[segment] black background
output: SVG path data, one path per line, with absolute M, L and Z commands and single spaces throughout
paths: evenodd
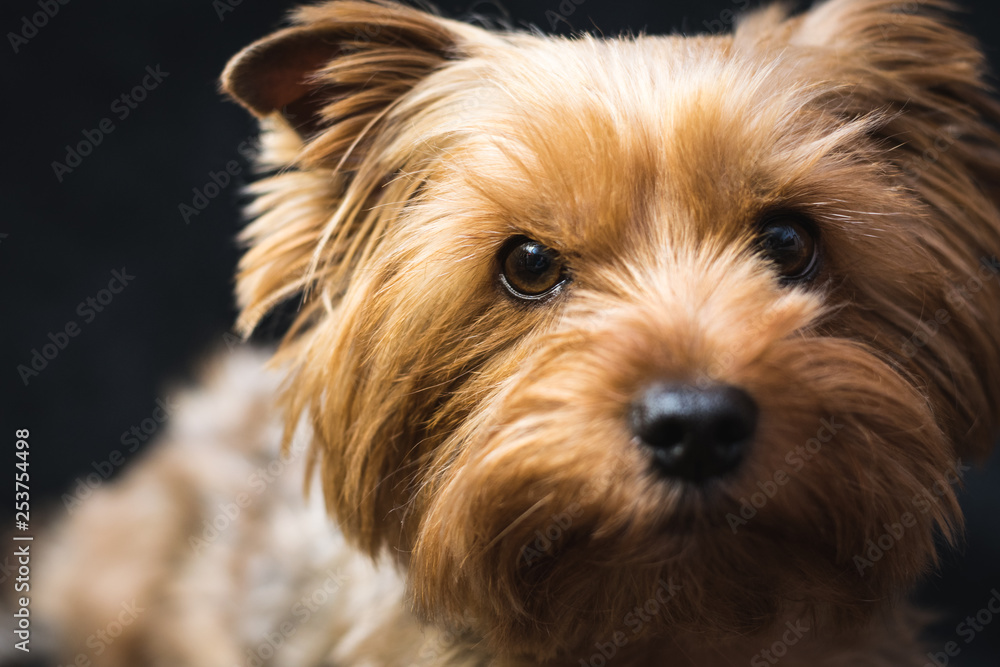
M 0 408 L 4 439 L 12 445 L 14 428 L 31 429 L 33 508 L 57 517 L 64 511 L 58 496 L 121 448 L 122 433 L 154 415 L 157 399 L 167 399 L 196 371 L 199 361 L 232 342 L 226 334 L 233 322 L 232 277 L 238 253 L 233 237 L 241 225 L 241 187 L 250 177 L 240 146 L 256 132 L 246 112 L 219 96 L 216 80 L 228 58 L 242 47 L 277 27 L 292 3 L 251 0 L 216 0 L 113 3 L 71 0 L 14 51 L 8 34 L 24 31 L 24 18 L 40 12 L 38 1 L 6 0 L 0 13 L 4 113 L 0 221 L 0 290 L 6 302 L 0 327 Z M 983 607 L 1000 580 L 1000 547 L 996 516 L 1000 508 L 1000 464 L 996 460 L 985 470 L 970 475 L 963 503 L 969 517 L 969 539 L 962 551 L 946 557 L 942 573 L 932 579 L 921 597 L 950 612 L 931 646 L 955 639 L 955 623 Z M 747 0 L 637 2 L 633 0 L 522 0 L 503 4 L 512 22 L 561 33 L 579 30 L 694 33 L 730 20 L 728 11 L 747 5 Z M 994 1 L 964 2 L 968 12 L 961 19 L 984 44 L 993 63 L 998 63 L 1000 15 Z M 178 210 L 233 159 L 243 171 L 188 224 Z M 72 320 L 81 330 L 26 387 L 17 370 Z M 959 665 L 996 665 L 1000 654 L 1000 618 L 963 648 Z M 51 163 L 66 161 L 67 145 L 77 145 L 107 117 L 115 126 L 77 166 L 57 180 Z M 113 271 L 124 268 L 136 278 L 88 323 L 77 306 L 107 286 Z M 124 119 L 115 100 L 141 82 L 148 66 L 169 73 Z M 492 2 L 439 2 L 445 14 L 461 18 L 473 11 L 503 16 Z M 562 13 L 565 20 L 552 27 L 552 16 Z M 125 466 L 139 455 L 127 454 Z

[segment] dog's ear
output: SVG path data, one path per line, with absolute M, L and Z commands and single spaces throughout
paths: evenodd
M 247 335 L 276 304 L 304 295 L 292 333 L 309 327 L 311 311 L 336 301 L 355 268 L 362 263 L 398 207 L 412 195 L 417 179 L 394 179 L 394 173 L 419 174 L 419 139 L 398 139 L 413 132 L 427 107 L 448 105 L 450 94 L 468 87 L 451 80 L 436 84 L 449 68 L 479 54 L 482 46 L 501 39 L 483 30 L 385 0 L 336 0 L 296 10 L 292 26 L 254 43 L 233 58 L 221 78 L 224 91 L 265 121 L 259 164 L 282 172 L 251 186 L 256 198 L 248 213 L 255 218 L 240 237 L 249 248 L 241 261 L 236 290 L 242 311 L 236 327 Z M 393 205 L 376 206 L 380 197 Z M 430 92 L 422 95 L 416 90 L 422 86 Z
M 230 60 L 221 77 L 222 89 L 259 118 L 279 111 L 300 134 L 311 135 L 330 122 L 388 105 L 429 73 L 449 60 L 461 57 L 462 46 L 472 34 L 470 27 L 384 0 L 337 0 L 317 5 L 302 7 L 292 14 L 293 26 L 277 32 L 250 45 Z M 352 94 L 364 90 L 363 100 Z
M 955 20 L 954 5 L 946 0 L 921 0 L 917 3 L 894 0 L 829 0 L 787 23 L 785 39 L 796 53 L 811 52 L 803 66 L 815 68 L 812 73 L 842 83 L 841 94 L 830 100 L 831 107 L 853 117 L 878 112 L 889 120 L 898 119 L 903 123 L 885 123 L 891 134 L 905 126 L 909 131 L 896 136 L 910 151 L 933 154 L 942 153 L 941 144 L 953 145 L 966 166 L 993 183 L 1000 177 L 997 138 L 1000 109 L 986 80 L 987 62 L 975 39 L 962 30 Z
M 826 0 L 803 14 L 789 17 L 781 4 L 748 14 L 741 20 L 735 36 L 737 46 L 755 52 L 759 46 L 770 46 L 802 61 L 800 67 L 820 66 L 832 76 L 847 74 L 858 89 L 851 93 L 865 95 L 870 102 L 905 102 L 916 94 L 920 103 L 946 103 L 945 97 L 968 99 L 969 91 L 982 91 L 985 59 L 974 38 L 965 33 L 953 19 L 955 6 L 946 0 L 923 0 L 912 2 L 893 0 Z
M 896 0 L 827 0 L 801 15 L 788 18 L 778 5 L 746 16 L 735 34 L 737 48 L 755 51 L 765 47 L 796 61 L 796 68 L 812 79 L 839 86 L 828 86 L 834 94 L 828 99 L 831 108 L 855 117 L 881 111 L 886 118 L 898 113 L 908 120 L 920 120 L 932 132 L 975 134 L 981 146 L 996 146 L 996 124 L 1000 117 L 1000 110 L 986 81 L 986 61 L 974 38 L 963 31 L 954 20 L 954 6 L 946 0 L 921 0 L 915 3 Z M 920 141 L 927 138 L 913 135 L 903 139 Z

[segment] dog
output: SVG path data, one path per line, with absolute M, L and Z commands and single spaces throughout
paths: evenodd
M 94 493 L 52 536 L 37 603 L 69 664 L 198 666 L 445 665 L 918 666 L 928 661 L 918 636 L 926 616 L 905 601 L 906 592 L 938 563 L 938 545 L 959 540 L 963 521 L 954 491 L 968 462 L 989 454 L 1000 415 L 1000 109 L 985 81 L 984 58 L 941 1 L 828 0 L 801 14 L 774 5 L 746 15 L 729 35 L 568 39 L 474 26 L 387 1 L 334 0 L 296 10 L 289 25 L 233 57 L 221 88 L 262 122 L 260 167 L 272 173 L 255 184 L 237 282 L 241 331 L 248 336 L 267 313 L 292 303 L 295 319 L 277 350 L 224 353 L 202 386 L 186 395 L 162 442 L 120 482 Z

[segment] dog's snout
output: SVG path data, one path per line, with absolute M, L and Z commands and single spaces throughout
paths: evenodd
M 711 478 L 722 476 L 736 469 L 742 461 L 756 429 L 759 411 L 756 403 L 746 391 L 730 385 L 715 385 L 705 388 L 682 384 L 660 383 L 648 387 L 633 403 L 629 417 L 631 429 L 638 440 L 653 451 L 657 469 L 664 475 L 694 482 L 703 482 Z

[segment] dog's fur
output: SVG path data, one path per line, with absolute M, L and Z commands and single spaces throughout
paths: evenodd
M 103 664 L 242 665 L 333 569 L 346 574 L 329 603 L 288 634 L 269 665 L 586 664 L 613 645 L 617 665 L 743 665 L 784 640 L 787 665 L 919 665 L 916 625 L 900 596 L 936 563 L 936 537 L 954 542 L 963 522 L 951 485 L 958 460 L 985 456 L 995 436 L 1000 405 L 1000 188 L 1000 110 L 983 81 L 983 57 L 938 1 L 831 0 L 799 16 L 773 6 L 745 17 L 731 36 L 566 39 L 485 30 L 393 4 L 344 0 L 299 9 L 291 26 L 236 55 L 222 78 L 225 91 L 263 119 L 261 164 L 278 172 L 258 183 L 237 285 L 244 333 L 285 300 L 300 303 L 296 320 L 276 356 L 288 465 L 307 464 L 346 541 L 305 503 L 294 510 L 301 473 L 282 475 L 221 538 L 198 550 L 187 540 L 248 484 L 247 456 L 275 456 L 270 394 L 223 381 L 210 401 L 235 401 L 230 426 L 198 436 L 177 428 L 169 444 L 62 530 L 76 559 L 60 558 L 48 608 L 63 623 L 70 654 L 131 594 L 151 610 L 102 656 Z M 734 475 L 703 487 L 657 476 L 627 427 L 630 405 L 641 388 L 658 380 L 741 386 L 761 408 L 749 457 Z M 558 250 L 572 278 L 552 299 L 528 305 L 510 297 L 498 283 L 498 253 L 517 235 Z M 818 232 L 823 267 L 809 283 L 784 283 L 754 245 L 759 224 L 777 214 L 808 219 Z M 893 541 L 869 567 L 858 563 L 887 531 Z M 105 574 L 100 594 L 91 576 L 109 558 L 129 572 Z M 131 516 L 128 530 L 93 524 L 117 513 Z M 753 508 L 744 500 L 769 487 L 767 501 Z M 809 630 L 790 643 L 787 626 Z

